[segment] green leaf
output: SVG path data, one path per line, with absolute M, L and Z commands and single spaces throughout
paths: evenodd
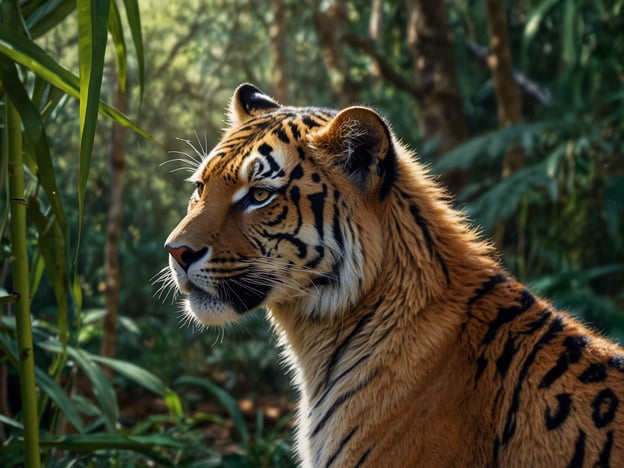
M 0 296 L 0 305 L 2 305 L 12 303 L 17 301 L 18 297 L 17 295 L 14 294 L 10 295 Z
M 48 199 L 64 237 L 67 238 L 68 232 L 67 221 L 58 190 L 54 169 L 51 158 L 44 126 L 37 108 L 33 105 L 25 91 L 17 75 L 14 64 L 9 61 L 6 57 L 0 56 L 0 77 L 5 85 L 5 90 L 15 104 L 17 109 L 20 114 L 26 135 L 35 153 L 37 164 L 37 173 L 38 179 L 45 191 Z
M 248 448 L 250 437 L 248 430 L 245 424 L 244 417 L 238 407 L 235 399 L 226 391 L 217 385 L 207 379 L 191 376 L 182 376 L 175 380 L 174 386 L 185 385 L 196 386 L 204 389 L 210 392 L 226 410 L 232 419 L 241 439 L 244 448 Z
M 110 6 L 110 0 L 77 0 L 80 86 L 80 163 L 78 181 L 78 238 L 76 250 L 76 255 L 78 255 L 82 229 L 86 191 L 91 162 L 97 122 L 102 80 L 107 37 L 107 28 Z
M 10 29 L 0 24 L 0 54 L 6 55 L 16 62 L 25 67 L 65 93 L 76 99 L 80 99 L 80 89 L 79 78 L 53 60 L 49 55 L 33 42 L 24 37 L 20 36 Z M 99 112 L 145 138 L 154 139 L 151 135 L 123 114 L 105 103 L 99 102 Z
M 140 96 L 141 103 L 143 99 L 144 83 L 144 51 L 142 35 L 141 21 L 139 8 L 137 0 L 124 0 L 125 10 L 134 46 L 138 65 Z
M 119 411 L 115 393 L 111 383 L 90 353 L 67 346 L 67 354 L 76 361 L 77 365 L 82 369 L 92 385 L 94 394 L 102 410 L 102 414 L 109 431 L 114 431 L 116 423 L 119 417 Z M 38 346 L 51 352 L 62 354 L 63 350 L 61 343 L 55 340 L 50 340 L 37 343 Z
M 108 21 L 108 28 L 114 43 L 117 63 L 118 77 L 118 85 L 121 93 L 125 92 L 127 75 L 127 51 L 119 11 L 115 2 L 114 1 L 110 3 L 111 8 Z
M 181 403 L 178 395 L 164 384 L 160 378 L 143 368 L 128 362 L 95 355 L 92 355 L 93 360 L 110 368 L 119 374 L 153 392 L 158 395 L 163 396 L 168 407 L 176 416 L 182 416 L 183 412 Z
M 599 277 L 606 275 L 610 275 L 624 271 L 624 264 L 609 264 L 583 270 L 565 271 L 535 279 L 530 281 L 532 288 L 541 293 L 550 293 L 555 288 L 562 287 L 562 285 L 568 285 L 572 283 L 586 283 Z
M 32 38 L 36 38 L 40 37 L 63 21 L 68 15 L 76 9 L 76 4 L 75 0 L 49 0 L 44 2 L 34 3 L 29 3 L 22 7 L 27 28 Z M 30 4 L 36 8 L 28 8 Z
M 39 202 L 36 197 L 30 197 L 28 205 L 28 216 L 33 221 L 38 233 L 38 245 L 45 264 L 48 276 L 54 291 L 57 308 L 57 324 L 61 341 L 64 347 L 67 345 L 68 335 L 68 328 L 67 321 L 69 305 L 67 300 L 71 289 L 69 271 L 66 259 L 66 248 L 65 239 L 60 227 L 53 216 L 46 217 L 41 211 Z
M 75 407 L 61 387 L 44 371 L 35 366 L 35 373 L 36 383 L 43 392 L 48 395 L 71 424 L 80 432 L 84 432 L 82 421 Z M 13 367 L 17 368 L 18 358 L 17 343 L 9 338 L 6 334 L 0 333 L 0 348 L 11 363 Z
M 0 414 L 0 423 L 8 425 L 15 428 L 23 430 L 23 425 L 19 422 L 6 416 L 2 414 Z
M 526 63 L 528 59 L 528 49 L 532 41 L 537 33 L 542 22 L 551 8 L 557 4 L 561 0 L 545 0 L 532 10 L 525 24 L 522 39 L 522 63 Z
M 170 437 L 158 435 L 144 436 L 128 436 L 112 433 L 103 433 L 99 434 L 93 434 L 62 436 L 57 436 L 49 435 L 41 437 L 40 445 L 46 447 L 53 447 L 59 450 L 87 452 L 94 452 L 100 450 L 126 450 L 141 453 L 149 457 L 162 466 L 170 466 L 172 461 L 158 453 L 162 448 L 179 449 L 183 448 L 182 444 Z
M 504 128 L 494 130 L 473 138 L 464 143 L 457 146 L 450 151 L 441 156 L 434 166 L 434 171 L 440 173 L 455 168 L 465 169 L 473 165 L 476 159 L 484 157 L 491 159 L 497 158 L 508 148 L 515 142 L 519 140 L 525 145 L 529 144 L 530 140 L 542 132 L 545 128 L 545 124 L 542 121 L 537 123 L 511 125 Z

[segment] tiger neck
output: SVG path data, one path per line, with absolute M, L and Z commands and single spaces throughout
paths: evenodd
M 491 249 L 479 243 L 464 225 L 460 215 L 453 211 L 443 199 L 444 194 L 422 174 L 412 175 L 408 180 L 420 180 L 421 186 L 402 186 L 393 190 L 385 206 L 380 209 L 380 222 L 384 229 L 383 259 L 372 286 L 356 305 L 332 319 L 303 318 L 294 310 L 274 311 L 273 315 L 282 338 L 301 393 L 299 441 L 316 458 L 306 463 L 315 466 L 327 456 L 328 442 L 362 435 L 363 429 L 358 421 L 371 416 L 380 390 L 384 392 L 384 399 L 395 402 L 431 388 L 442 359 L 448 360 L 448 351 L 456 340 L 465 317 L 461 306 L 484 277 L 497 268 L 495 261 L 485 254 Z M 387 385 L 380 388 L 378 382 L 387 380 Z

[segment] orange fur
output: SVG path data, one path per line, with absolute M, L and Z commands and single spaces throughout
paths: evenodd
M 204 323 L 220 323 L 234 319 L 251 307 L 268 307 L 301 395 L 297 447 L 303 466 L 519 466 L 616 466 L 624 464 L 623 414 L 619 403 L 624 397 L 624 351 L 534 295 L 501 268 L 491 247 L 468 228 L 463 215 L 451 208 L 444 193 L 409 152 L 396 141 L 383 119 L 370 109 L 355 107 L 340 112 L 282 107 L 248 84 L 236 91 L 231 108 L 233 125 L 193 177 L 202 188 L 190 202 L 188 214 L 167 240 L 172 270 L 182 291 L 189 293 L 188 312 Z M 274 196 L 266 206 L 249 198 L 254 187 L 267 188 Z

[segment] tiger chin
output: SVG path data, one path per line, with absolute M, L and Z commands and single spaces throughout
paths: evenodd
M 265 307 L 281 339 L 300 394 L 297 449 L 303 467 L 356 466 L 381 467 L 416 466 L 453 467 L 624 466 L 624 350 L 595 333 L 528 290 L 501 267 L 492 248 L 468 227 L 464 215 L 451 207 L 446 194 L 416 160 L 415 155 L 399 144 L 385 119 L 367 107 L 351 107 L 340 111 L 282 106 L 249 83 L 236 89 L 230 104 L 230 126 L 188 180 L 195 185 L 186 215 L 166 240 L 170 266 L 189 314 L 204 325 L 232 322 L 254 308 Z

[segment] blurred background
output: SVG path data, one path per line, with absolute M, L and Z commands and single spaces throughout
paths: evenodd
M 291 416 L 296 398 L 263 312 L 253 313 L 236 327 L 198 329 L 182 318 L 177 298 L 158 281 L 167 261 L 163 241 L 184 214 L 190 191 L 184 163 L 176 160 L 209 149 L 217 142 L 226 123 L 226 108 L 234 88 L 242 82 L 252 82 L 284 104 L 338 108 L 355 103 L 375 107 L 389 119 L 397 136 L 414 150 L 448 188 L 481 231 L 496 242 L 506 267 L 523 282 L 617 341 L 624 339 L 624 0 L 403 0 L 188 0 L 182 3 L 153 0 L 111 2 L 106 52 L 102 63 L 101 99 L 124 113 L 150 136 L 141 135 L 103 116 L 97 122 L 88 178 L 82 176 L 80 101 L 43 85 L 27 65 L 17 60 L 19 77 L 31 99 L 39 108 L 69 235 L 60 255 L 71 279 L 58 280 L 50 271 L 48 230 L 54 204 L 46 193 L 39 159 L 26 166 L 27 194 L 41 204 L 40 216 L 29 211 L 27 230 L 36 359 L 43 458 L 49 466 L 125 465 L 291 466 Z M 82 61 L 78 14 L 72 1 L 2 1 L 0 42 L 10 40 L 12 5 L 24 18 L 23 32 L 56 63 L 78 76 Z M 16 332 L 11 301 L 7 299 L 1 324 L 0 403 L 3 464 L 19 464 L 22 424 L 17 372 L 12 355 Z M 8 295 L 12 289 L 9 197 L 2 197 L 2 245 L 4 256 L 0 285 Z M 56 98 L 36 99 L 38 86 Z M 10 82 L 5 70 L 2 80 L 7 93 Z M 5 63 L 12 50 L 0 48 Z M 8 185 L 4 160 L 2 189 Z M 76 246 L 79 225 L 82 229 L 79 251 Z

